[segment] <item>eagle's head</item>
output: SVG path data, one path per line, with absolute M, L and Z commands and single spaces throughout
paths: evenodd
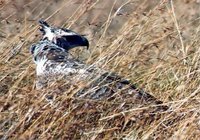
M 73 48 L 80 46 L 86 46 L 88 50 L 89 46 L 89 42 L 86 37 L 68 29 L 52 27 L 45 21 L 43 20 L 39 20 L 40 28 L 41 26 L 40 31 L 42 32 L 43 36 L 43 40 L 48 40 L 53 43 L 57 45 L 62 48 L 63 48 L 67 51 Z

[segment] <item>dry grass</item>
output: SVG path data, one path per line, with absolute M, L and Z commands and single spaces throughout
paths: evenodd
M 63 1 L 59 0 L 52 2 L 47 0 L 39 1 L 14 1 L 9 0 L 0 2 L 0 60 L 0 112 L 0 138 L 5 139 L 76 139 L 110 139 L 110 137 L 118 139 L 122 138 L 129 139 L 199 139 L 200 133 L 200 69 L 200 40 L 200 4 L 198 0 L 175 0 L 177 1 L 157 0 L 152 1 L 144 0 L 109 0 L 78 0 L 74 1 L 70 0 Z M 126 99 L 118 102 L 104 101 L 80 100 L 71 96 L 75 87 L 71 88 L 60 95 L 57 95 L 53 102 L 48 102 L 44 96 L 48 93 L 50 89 L 42 91 L 35 90 L 35 67 L 29 52 L 29 48 L 32 43 L 38 41 L 40 37 L 37 24 L 38 18 L 45 18 L 54 25 L 68 27 L 76 31 L 87 35 L 91 43 L 90 53 L 84 50 L 76 49 L 73 53 L 86 63 L 91 64 L 95 64 L 102 68 L 115 72 L 129 79 L 140 88 L 150 93 L 170 107 L 163 113 L 159 119 L 155 120 L 151 124 L 147 122 L 137 123 L 137 120 L 133 120 L 133 115 L 139 117 L 144 108 L 132 108 Z M 122 104 L 128 104 L 124 108 Z

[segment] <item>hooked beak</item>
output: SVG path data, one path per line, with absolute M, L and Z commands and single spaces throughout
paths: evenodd
M 86 46 L 87 50 L 89 49 L 89 41 L 87 40 L 88 39 L 82 36 L 83 44 L 81 45 Z
M 87 38 L 85 36 L 87 35 L 81 35 L 84 43 L 85 44 L 84 47 L 85 45 L 88 51 L 89 48 L 89 42 Z

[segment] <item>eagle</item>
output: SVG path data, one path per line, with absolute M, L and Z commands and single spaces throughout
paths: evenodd
M 153 102 L 157 104 L 161 104 L 162 102 L 157 100 L 155 97 L 147 93 L 142 90 L 140 90 L 128 80 L 123 78 L 115 73 L 104 70 L 94 65 L 88 65 L 76 59 L 65 49 L 52 42 L 48 40 L 41 40 L 31 46 L 30 51 L 33 56 L 33 59 L 36 65 L 36 73 L 37 77 L 36 88 L 39 89 L 45 88 L 49 85 L 47 83 L 54 81 L 61 77 L 67 82 L 71 82 L 71 84 L 75 84 L 81 81 L 88 82 L 87 86 L 77 91 L 76 96 L 83 97 L 83 96 L 92 99 L 99 99 L 111 97 L 121 92 L 125 94 L 134 96 L 134 100 L 138 102 Z
M 36 74 L 38 79 L 36 83 L 36 88 L 39 89 L 43 88 L 47 86 L 49 81 L 54 81 L 60 77 L 61 77 L 72 83 L 77 83 L 81 81 L 86 81 L 84 82 L 92 81 L 84 88 L 78 91 L 76 95 L 81 96 L 86 95 L 83 93 L 87 93 L 88 98 L 97 99 L 108 97 L 114 95 L 120 91 L 129 94 L 134 94 L 135 99 L 138 99 L 146 102 L 151 101 L 161 104 L 162 102 L 157 100 L 154 96 L 150 95 L 150 94 L 138 89 L 135 85 L 131 84 L 129 80 L 123 78 L 115 73 L 104 70 L 94 65 L 87 65 L 76 59 L 68 51 L 74 47 L 83 46 L 89 47 L 89 41 L 83 36 L 75 32 L 68 29 L 61 28 L 55 27 L 51 27 L 48 23 L 43 20 L 38 20 L 41 27 L 40 30 L 43 34 L 43 38 L 39 42 L 35 43 L 31 46 L 30 51 L 33 56 L 34 61 L 36 65 Z
M 50 104 L 57 100 L 55 99 L 61 99 L 58 97 L 69 97 L 76 100 L 73 102 L 78 106 L 82 106 L 90 108 L 92 104 L 96 104 L 91 110 L 96 112 L 91 115 L 86 113 L 87 118 L 89 117 L 93 118 L 94 116 L 97 120 L 94 122 L 89 122 L 92 124 L 90 126 L 93 131 L 96 125 L 98 127 L 98 117 L 101 116 L 101 112 L 102 111 L 98 112 L 98 107 L 106 109 L 106 107 L 109 112 L 110 109 L 114 111 L 125 110 L 129 109 L 135 111 L 130 113 L 133 120 L 131 125 L 135 127 L 147 125 L 158 119 L 162 119 L 161 114 L 169 109 L 169 107 L 152 95 L 139 88 L 130 81 L 115 73 L 108 70 L 105 70 L 99 67 L 94 64 L 90 65 L 82 62 L 70 54 L 70 49 L 86 44 L 90 44 L 85 39 L 79 40 L 83 37 L 72 31 L 70 31 L 63 36 L 61 35 L 53 34 L 51 39 L 48 33 L 50 28 L 50 27 L 44 23 L 44 28 L 48 27 L 47 28 L 43 35 L 44 35 L 43 39 L 33 44 L 30 49 L 34 61 L 36 65 L 36 89 L 40 91 L 41 89 L 45 93 L 44 97 Z M 74 137 L 77 133 L 82 134 L 83 129 L 79 130 L 78 127 L 72 134 Z M 67 46 L 61 45 L 57 42 L 59 38 L 64 40 L 66 45 Z M 108 103 L 117 104 L 112 108 L 107 107 Z M 73 37 L 78 39 L 72 41 L 67 38 L 70 36 L 75 36 Z M 83 124 L 88 127 L 88 122 L 82 122 Z M 115 119 L 109 119 L 112 120 L 114 125 Z M 118 115 L 126 115 L 124 114 L 118 113 Z M 121 130 L 125 129 L 122 126 Z M 62 29 L 56 28 L 60 31 Z M 84 115 L 81 117 L 85 117 Z M 97 104 L 100 103 L 101 105 Z
M 67 51 L 78 46 L 83 46 L 87 47 L 88 50 L 89 46 L 89 41 L 83 36 L 85 35 L 81 35 L 71 30 L 63 28 L 54 27 L 50 26 L 47 22 L 41 19 L 42 20 L 39 20 L 40 27 L 40 31 L 41 31 L 43 35 L 43 39 L 41 40 L 48 40 L 53 43 L 66 50 Z

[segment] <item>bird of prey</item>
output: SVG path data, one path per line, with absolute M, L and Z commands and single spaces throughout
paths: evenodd
M 32 45 L 30 50 L 33 56 L 35 62 L 37 66 L 36 67 L 37 83 L 36 87 L 39 89 L 46 87 L 48 82 L 56 79 L 60 76 L 64 77 L 66 81 L 73 83 L 77 83 L 83 81 L 90 83 L 86 87 L 78 91 L 76 95 L 81 97 L 82 96 L 94 99 L 99 99 L 112 96 L 120 92 L 125 93 L 128 95 L 134 95 L 135 101 L 143 102 L 147 102 L 151 101 L 160 104 L 161 102 L 156 100 L 156 98 L 149 94 L 141 90 L 139 90 L 127 80 L 122 78 L 114 73 L 103 70 L 93 65 L 87 65 L 73 58 L 66 50 L 51 42 L 47 40 L 42 40 Z
M 144 91 L 139 89 L 129 81 L 114 73 L 102 69 L 94 65 L 88 65 L 81 62 L 77 60 L 69 54 L 69 52 L 55 44 L 47 40 L 42 40 L 32 45 L 31 50 L 34 60 L 37 66 L 36 71 L 37 78 L 36 83 L 36 88 L 39 90 L 44 89 L 45 94 L 44 97 L 50 104 L 60 100 L 59 96 L 60 97 L 72 97 L 73 99 L 82 100 L 84 101 L 83 107 L 87 107 L 90 108 L 90 104 L 89 101 L 97 103 L 96 111 L 92 115 L 86 114 L 87 118 L 97 118 L 101 116 L 102 108 L 97 109 L 99 105 L 98 104 L 99 100 L 102 105 L 105 101 L 104 109 L 106 109 L 106 106 L 110 104 L 116 104 L 113 111 L 121 110 L 123 113 L 123 110 L 131 109 L 131 115 L 132 121 L 131 125 L 136 128 L 139 126 L 145 126 L 150 124 L 154 121 L 163 117 L 159 114 L 165 112 L 168 108 L 167 106 L 163 105 L 161 101 L 157 100 L 155 97 Z M 100 123 L 97 121 L 91 123 L 91 129 L 94 130 L 95 126 Z M 75 134 L 73 132 L 72 135 L 76 135 L 76 133 L 82 134 L 82 128 L 81 131 L 77 130 Z M 84 126 L 88 126 L 88 122 L 80 122 Z M 94 107 L 90 109 L 94 112 Z M 107 111 L 111 110 L 108 106 Z M 79 102 L 75 105 L 79 106 Z M 115 122 L 113 117 L 112 119 L 114 123 Z M 123 125 L 121 129 L 123 131 Z M 126 114 L 122 114 L 122 116 Z
M 138 89 L 127 80 L 122 78 L 114 73 L 103 70 L 93 65 L 91 66 L 86 65 L 72 57 L 69 52 L 70 49 L 79 46 L 89 46 L 89 43 L 87 39 L 79 34 L 67 29 L 57 28 L 52 27 L 48 25 L 45 21 L 41 20 L 39 21 L 41 28 L 40 30 L 43 34 L 43 39 L 37 43 L 33 44 L 30 50 L 33 56 L 35 62 L 37 66 L 36 70 L 37 78 L 38 78 L 36 86 L 39 89 L 47 86 L 48 81 L 54 81 L 60 77 L 64 77 L 68 81 L 72 83 L 77 83 L 81 81 L 88 83 L 86 87 L 78 91 L 76 95 L 78 96 L 82 96 L 94 99 L 98 99 L 112 96 L 118 94 L 119 92 L 134 95 L 135 99 L 135 103 L 138 99 L 139 102 L 149 102 L 149 101 L 160 104 L 161 102 L 156 100 L 156 98 L 149 94 Z M 93 82 L 87 82 L 91 80 Z
M 53 27 L 48 24 L 48 23 L 43 20 L 39 20 L 40 28 L 41 33 L 42 31 L 43 36 L 43 40 L 50 40 L 48 41 L 52 42 L 60 47 L 65 49 L 67 51 L 78 46 L 86 46 L 88 50 L 89 46 L 89 44 L 88 40 L 84 36 L 77 33 L 68 29 Z

